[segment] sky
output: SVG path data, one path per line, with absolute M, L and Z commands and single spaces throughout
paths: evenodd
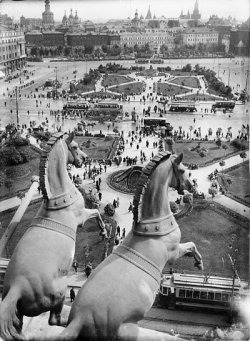
M 50 0 L 50 7 L 56 21 L 61 21 L 65 11 L 69 16 L 71 7 L 74 15 L 76 10 L 82 21 L 87 20 L 91 20 L 95 22 L 104 22 L 110 19 L 118 19 L 133 18 L 137 8 L 140 17 L 141 13 L 145 17 L 150 5 L 152 15 L 159 17 L 163 15 L 168 18 L 175 18 L 179 16 L 182 10 L 185 15 L 189 9 L 191 14 L 194 8 L 195 0 L 106 0 Z M 208 19 L 211 14 L 216 14 L 220 17 L 227 17 L 230 15 L 236 18 L 239 22 L 246 21 L 250 15 L 250 7 L 249 0 L 198 0 L 199 10 L 202 16 L 201 19 Z M 43 0 L 23 0 L 18 1 L 6 0 L 0 0 L 0 13 L 7 14 L 17 20 L 23 15 L 27 18 L 32 17 L 37 18 L 41 18 L 45 5 Z

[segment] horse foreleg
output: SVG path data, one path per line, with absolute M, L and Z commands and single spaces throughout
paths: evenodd
M 50 314 L 49 319 L 48 321 L 49 325 L 62 326 L 66 326 L 67 322 L 67 318 L 62 318 L 62 316 L 61 315 L 64 303 L 64 299 L 62 302 L 55 307 L 50 310 Z
M 171 341 L 175 340 L 176 341 L 185 341 L 185 339 L 180 338 L 177 336 L 168 334 L 163 332 L 159 332 L 151 329 L 147 329 L 131 323 L 126 323 L 121 325 L 118 331 L 118 336 L 119 340 L 124 341 Z
M 183 256 L 193 256 L 195 260 L 194 266 L 201 270 L 203 270 L 203 266 L 202 257 L 200 253 L 198 251 L 195 244 L 192 242 L 189 242 L 185 243 L 180 243 L 179 246 L 179 253 L 178 258 L 182 257 Z
M 98 225 L 101 231 L 104 231 L 105 229 L 105 224 L 102 219 L 100 213 L 98 209 L 85 209 L 85 210 L 87 214 L 87 219 L 96 218 L 98 223 Z

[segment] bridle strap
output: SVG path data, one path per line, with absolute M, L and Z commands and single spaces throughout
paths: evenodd
M 72 204 L 79 198 L 80 194 L 78 190 L 72 185 L 72 187 L 67 191 L 59 195 L 45 200 L 45 201 L 47 205 L 46 209 L 49 210 L 58 210 L 69 206 Z
M 153 262 L 141 254 L 137 251 L 131 248 L 124 245 L 119 245 L 112 253 L 126 260 L 142 270 L 150 276 L 156 281 L 158 285 L 160 285 L 161 277 L 161 271 L 159 267 Z
M 172 213 L 168 215 L 157 219 L 151 219 L 139 221 L 138 223 L 133 222 L 132 230 L 134 234 L 142 236 L 164 236 L 169 234 L 179 227 Z
M 52 219 L 39 216 L 34 218 L 30 226 L 30 228 L 34 227 L 38 227 L 43 228 L 57 232 L 67 236 L 71 238 L 75 243 L 76 237 L 76 231 L 69 226 L 68 226 L 57 221 Z

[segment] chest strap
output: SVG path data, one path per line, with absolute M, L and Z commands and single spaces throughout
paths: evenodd
M 43 228 L 57 232 L 67 236 L 71 238 L 75 243 L 76 237 L 76 230 L 55 220 L 38 216 L 34 218 L 30 226 L 30 228 L 34 227 L 38 227 Z
M 135 250 L 124 245 L 119 245 L 112 253 L 126 260 L 142 270 L 152 277 L 157 283 L 159 285 L 160 285 L 161 277 L 161 271 L 159 267 L 153 262 L 148 259 Z

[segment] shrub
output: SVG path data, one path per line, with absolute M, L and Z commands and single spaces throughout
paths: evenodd
M 23 159 L 21 155 L 15 147 L 11 146 L 12 147 L 4 148 L 4 150 L 2 152 L 4 159 L 5 157 L 6 165 L 17 165 L 23 163 Z
M 185 194 L 183 197 L 183 203 L 192 205 L 193 201 L 193 197 L 192 194 Z
M 202 149 L 199 153 L 200 157 L 206 157 L 207 155 L 207 153 L 203 150 Z
M 113 216 L 115 213 L 115 209 L 111 203 L 109 203 L 104 207 L 104 211 L 107 216 Z
M 25 163 L 29 161 L 31 157 L 31 153 L 27 150 L 24 150 L 19 152 L 23 160 L 23 163 Z
M 240 150 L 246 150 L 248 147 L 248 141 L 240 139 L 233 139 L 235 140 L 231 141 L 231 145 Z
M 171 212 L 175 214 L 178 210 L 178 206 L 175 202 L 171 201 L 170 202 L 170 206 Z
M 24 138 L 18 134 L 16 134 L 13 138 L 14 145 L 17 146 L 24 146 L 29 145 L 29 140 L 25 138 Z

